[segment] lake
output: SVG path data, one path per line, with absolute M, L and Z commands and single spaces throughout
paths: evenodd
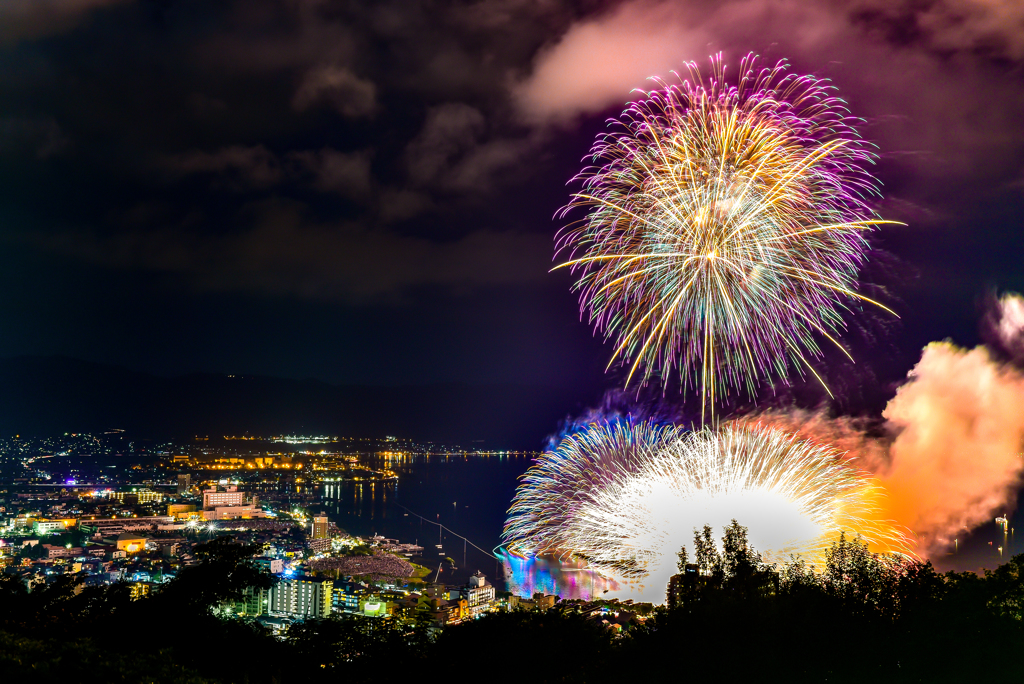
M 665 587 L 652 587 L 646 600 L 640 587 L 622 584 L 591 571 L 576 562 L 551 559 L 522 559 L 504 553 L 498 546 L 505 517 L 520 477 L 533 462 L 530 456 L 520 454 L 498 455 L 412 455 L 389 457 L 377 456 L 365 463 L 373 468 L 387 467 L 399 474 L 397 482 L 345 482 L 326 484 L 316 488 L 320 504 L 304 503 L 310 513 L 326 512 L 330 520 L 351 534 L 367 537 L 375 534 L 424 546 L 423 558 L 415 560 L 431 568 L 440 582 L 462 585 L 475 571 L 482 571 L 495 586 L 526 597 L 538 592 L 569 598 L 614 597 L 661 602 Z

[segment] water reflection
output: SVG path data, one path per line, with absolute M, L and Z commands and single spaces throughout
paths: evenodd
M 334 481 L 297 487 L 290 483 L 265 483 L 249 485 L 263 497 L 282 507 L 300 506 L 313 514 L 326 513 L 332 522 L 350 533 L 366 537 L 376 534 L 425 546 L 424 557 L 416 559 L 444 583 L 464 584 L 475 571 L 482 571 L 493 584 L 527 598 L 538 592 L 568 599 L 615 598 L 661 603 L 665 598 L 665 585 L 644 587 L 606 577 L 585 568 L 582 563 L 549 559 L 521 559 L 497 550 L 498 560 L 466 544 L 459 534 L 483 549 L 492 549 L 499 541 L 507 510 L 519 478 L 532 461 L 526 454 L 495 457 L 464 455 L 437 456 L 407 455 L 382 459 L 366 459 L 371 468 L 387 467 L 398 473 L 398 481 Z
M 585 568 L 582 563 L 544 558 L 523 558 L 510 554 L 499 548 L 496 552 L 503 566 L 507 589 L 522 597 L 531 597 L 536 593 L 559 596 L 563 599 L 580 599 L 587 600 L 607 594 L 619 589 L 618 583 Z
M 509 591 L 523 597 L 530 597 L 537 593 L 557 596 L 563 599 L 573 599 L 590 600 L 596 598 L 616 599 L 659 604 L 665 601 L 665 586 L 646 586 L 641 582 L 632 582 L 614 579 L 588 569 L 583 562 L 542 557 L 524 558 L 507 553 L 504 549 L 498 548 L 496 552 L 503 566 L 505 583 Z

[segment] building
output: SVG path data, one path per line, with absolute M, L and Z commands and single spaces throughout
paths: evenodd
M 313 517 L 312 532 L 312 539 L 329 539 L 329 519 L 323 514 Z
M 167 515 L 172 516 L 177 519 L 187 519 L 193 516 L 189 515 L 196 512 L 196 506 L 193 504 L 170 504 L 168 507 Z
M 541 592 L 536 592 L 530 599 L 512 596 L 508 602 L 508 609 L 514 609 L 517 607 L 527 610 L 534 610 L 543 612 L 554 607 L 558 597 L 554 595 L 546 595 Z
M 260 624 L 269 629 L 272 635 L 280 637 L 284 635 L 292 624 L 292 619 L 262 615 L 257 620 Z
M 467 601 L 467 611 L 466 618 L 474 619 L 486 612 L 492 610 L 495 599 L 495 589 L 479 570 L 469 580 L 468 584 L 460 590 L 461 597 Z
M 269 574 L 281 574 L 284 570 L 284 562 L 282 559 L 263 557 L 256 557 L 252 559 L 256 565 Z
M 394 601 L 388 601 L 384 598 L 378 595 L 368 595 L 360 598 L 359 603 L 359 614 L 369 617 L 387 617 L 393 615 L 398 607 Z
M 131 600 L 138 600 L 147 597 L 151 595 L 154 583 L 145 581 L 138 581 L 130 584 L 130 596 Z
M 246 519 L 261 518 L 266 517 L 265 511 L 261 508 L 253 504 L 246 504 L 242 505 L 234 505 L 218 506 L 206 509 L 201 512 L 202 518 L 207 521 L 216 520 Z
M 309 577 L 293 579 L 282 579 L 270 589 L 269 614 L 301 619 L 312 618 L 325 618 L 329 616 L 332 608 L 333 580 Z
M 228 486 L 224 491 L 220 491 L 216 488 L 203 491 L 203 509 L 211 509 L 216 507 L 229 506 L 239 506 L 246 503 L 245 496 L 245 492 L 239 491 L 237 487 L 233 486 Z M 254 496 L 253 503 L 257 502 Z
M 270 591 L 265 589 L 248 587 L 243 590 L 241 601 L 237 601 L 230 605 L 230 609 L 238 615 L 253 617 L 263 616 L 268 613 L 270 597 Z
M 66 528 L 66 523 L 62 520 L 41 520 L 33 521 L 32 525 L 34 533 L 39 534 L 51 534 L 64 532 Z
M 228 486 L 223 492 L 216 488 L 203 491 L 203 510 L 201 514 L 203 520 L 219 520 L 260 518 L 267 517 L 265 513 L 258 505 L 258 497 L 254 495 L 248 500 L 246 492 L 240 491 L 234 486 Z
M 190 474 L 177 474 L 177 483 L 176 492 L 179 496 L 188 493 L 191 483 Z M 175 462 L 179 457 L 175 456 Z M 183 459 L 187 461 L 187 456 Z
M 47 552 L 47 559 L 62 558 L 74 558 L 85 554 L 82 547 L 73 547 L 69 548 L 64 546 L 58 546 L 47 544 L 42 544 L 42 546 Z
M 341 586 L 335 587 L 333 591 L 333 612 L 358 613 L 360 600 L 362 593 L 352 583 L 346 583 Z
M 308 542 L 308 546 L 311 551 L 315 553 L 325 553 L 331 550 L 331 539 L 310 539 Z
M 118 536 L 116 541 L 117 549 L 129 553 L 136 553 L 145 550 L 147 539 L 137 534 L 129 533 L 123 533 Z
M 417 597 L 415 610 L 421 615 L 425 613 L 429 617 L 431 626 L 437 629 L 442 629 L 447 626 L 457 624 L 461 621 L 467 609 L 467 601 L 457 597 L 450 600 L 446 599 L 444 590 L 436 586 L 426 588 L 424 592 Z
M 138 517 L 129 517 L 119 518 L 80 520 L 79 524 L 83 532 L 110 536 L 127 532 L 151 531 L 159 525 L 172 525 L 175 521 L 174 516 L 160 516 Z
M 142 504 L 155 502 L 159 503 L 163 501 L 164 495 L 161 493 L 146 489 L 134 489 L 131 491 L 115 492 L 109 493 L 109 498 L 120 502 L 124 504 Z
M 706 583 L 706 579 L 699 575 L 697 564 L 687 564 L 681 574 L 674 575 L 669 579 L 666 602 L 669 607 L 680 606 L 695 596 L 699 586 Z

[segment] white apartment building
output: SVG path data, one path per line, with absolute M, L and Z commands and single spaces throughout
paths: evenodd
M 33 529 L 36 534 L 46 534 L 63 532 L 66 528 L 65 522 L 61 520 L 38 520 L 33 522 Z
M 461 590 L 462 597 L 466 599 L 467 603 L 468 618 L 473 619 L 492 609 L 495 598 L 495 589 L 478 570 L 469 580 L 468 585 Z
M 295 579 L 282 579 L 270 589 L 269 611 L 271 615 L 292 617 L 301 619 L 312 618 L 325 618 L 330 616 L 332 608 L 333 581 L 328 579 L 306 577 Z

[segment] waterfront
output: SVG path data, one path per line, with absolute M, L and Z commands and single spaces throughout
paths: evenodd
M 234 485 L 258 495 L 271 515 L 299 509 L 305 514 L 325 513 L 332 523 L 351 534 L 366 538 L 376 535 L 424 547 L 421 555 L 412 559 L 428 569 L 430 579 L 461 586 L 479 569 L 497 587 L 527 598 L 538 592 L 568 598 L 615 598 L 656 603 L 664 601 L 667 578 L 648 579 L 646 585 L 618 583 L 586 569 L 579 563 L 548 558 L 526 559 L 511 557 L 498 548 L 502 526 L 520 476 L 528 469 L 535 454 L 507 452 L 426 451 L 432 447 L 392 438 L 371 440 L 322 439 L 314 444 L 325 449 L 312 451 L 305 441 L 287 453 L 269 440 L 226 441 L 222 444 L 203 441 L 196 445 L 165 445 L 160 453 L 130 451 L 121 436 L 70 435 L 62 439 L 10 444 L 10 476 L 24 481 L 13 489 L 57 494 L 57 490 L 84 488 L 107 492 L 127 488 L 156 488 L 168 495 L 180 470 L 188 470 L 197 486 Z M 949 553 L 931 558 L 939 570 L 990 568 L 1017 552 L 1013 530 L 1019 516 L 1013 513 L 992 527 L 959 538 Z M 152 504 L 133 512 L 139 515 L 164 515 L 163 505 Z M 61 515 L 74 517 L 75 505 L 70 504 Z M 78 453 L 87 446 L 95 453 Z
M 512 497 L 518 478 L 530 465 L 532 457 L 525 455 L 423 454 L 365 456 L 366 466 L 391 469 L 399 475 L 397 481 L 344 481 L 311 486 L 278 484 L 254 488 L 268 496 L 290 501 L 312 513 L 325 512 L 331 520 L 350 534 L 366 537 L 376 535 L 422 545 L 425 550 L 417 561 L 431 568 L 436 576 L 440 565 L 440 581 L 463 582 L 477 570 L 483 571 L 500 587 L 505 586 L 503 565 L 490 554 L 499 542 L 506 509 Z M 485 551 L 478 550 L 455 534 L 463 536 Z
M 505 553 L 498 546 L 503 523 L 519 478 L 532 463 L 532 456 L 524 454 L 409 454 L 366 457 L 366 466 L 397 472 L 397 481 L 345 481 L 313 486 L 267 486 L 255 488 L 315 513 L 323 512 L 344 531 L 363 537 L 376 535 L 424 546 L 423 556 L 413 560 L 428 567 L 441 582 L 464 583 L 477 569 L 485 573 L 497 587 L 522 596 L 530 596 L 538 592 L 568 598 L 588 599 L 594 597 L 619 598 L 658 602 L 664 599 L 664 587 L 644 587 L 622 584 L 586 569 L 581 563 L 542 558 L 525 560 Z

